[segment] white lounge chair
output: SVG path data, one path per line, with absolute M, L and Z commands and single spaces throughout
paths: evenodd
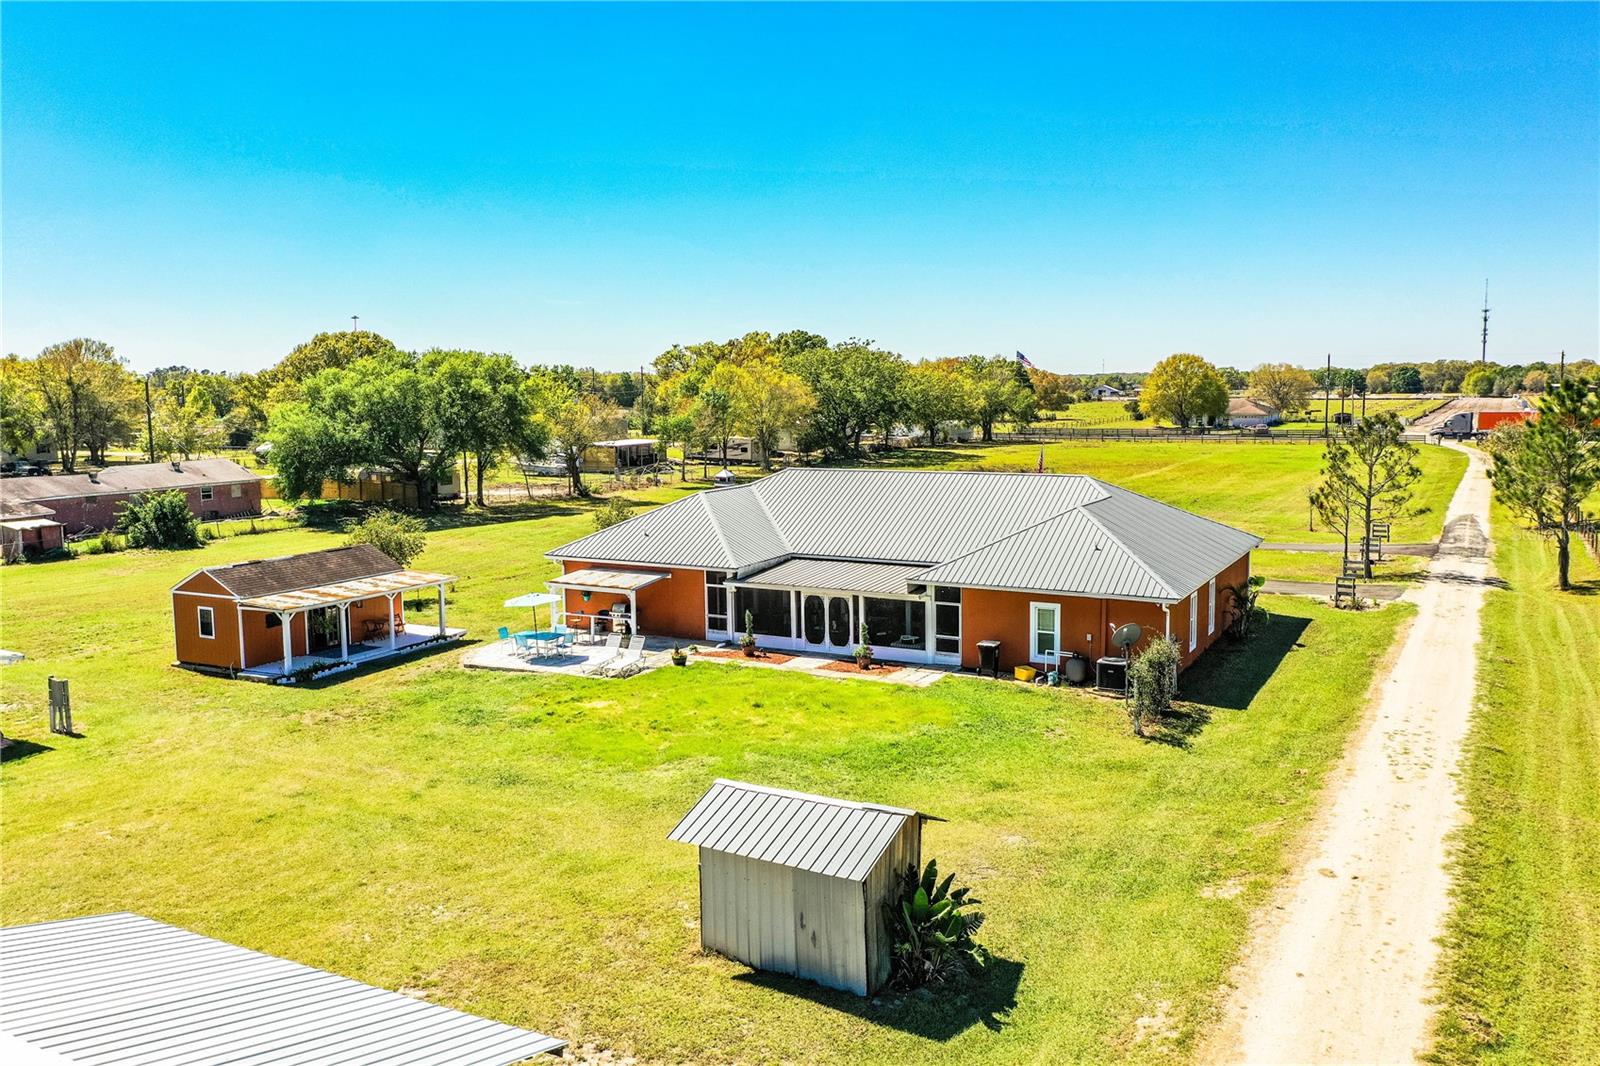
M 642 634 L 625 638 L 620 656 L 609 664 L 605 670 L 605 676 L 616 678 L 629 676 L 641 667 L 645 641 Z
M 585 674 L 594 674 L 599 672 L 618 655 L 624 637 L 619 633 L 614 632 L 609 634 L 603 648 L 594 656 L 590 658 L 588 662 L 579 672 Z

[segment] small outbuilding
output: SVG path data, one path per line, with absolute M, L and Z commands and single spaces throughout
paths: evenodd
M 823 797 L 719 778 L 669 835 L 669 839 L 699 847 L 701 946 L 767 971 L 791 975 L 861 995 L 871 995 L 889 979 L 892 947 L 881 906 L 894 894 L 898 875 L 909 866 L 921 866 L 921 825 L 929 816 L 911 810 Z

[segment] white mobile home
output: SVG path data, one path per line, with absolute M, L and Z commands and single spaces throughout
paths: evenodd
M 921 864 L 921 825 L 927 816 L 911 810 L 853 802 L 719 779 L 669 835 L 669 839 L 699 846 L 701 946 L 764 970 L 796 976 L 864 996 L 876 991 L 889 978 L 892 949 L 881 905 L 894 894 L 898 873 Z

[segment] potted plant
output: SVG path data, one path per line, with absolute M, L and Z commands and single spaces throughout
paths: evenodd
M 745 657 L 754 658 L 757 652 L 756 639 L 753 628 L 753 613 L 747 609 L 744 614 L 745 628 L 739 642 Z
M 859 669 L 868 670 L 872 667 L 873 653 L 869 641 L 869 636 L 866 622 L 861 623 L 859 633 L 859 642 L 854 651 L 854 657 Z
M 675 644 L 671 653 L 671 660 L 674 666 L 682 667 L 687 665 L 688 659 L 688 652 L 680 646 Z

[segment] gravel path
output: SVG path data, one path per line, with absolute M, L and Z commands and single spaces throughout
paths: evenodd
M 1441 548 L 1422 585 L 1406 594 L 1420 609 L 1387 673 L 1375 687 L 1375 704 L 1328 787 L 1328 799 L 1284 888 L 1258 918 L 1218 1029 L 1200 1056 L 1204 1061 L 1266 1063 L 1413 1063 L 1429 1046 L 1431 978 L 1449 900 L 1446 839 L 1463 817 L 1454 777 L 1475 694 L 1474 670 L 1481 603 L 1489 576 L 1487 527 L 1490 491 L 1479 454 L 1469 451 L 1470 466 L 1449 507 Z

